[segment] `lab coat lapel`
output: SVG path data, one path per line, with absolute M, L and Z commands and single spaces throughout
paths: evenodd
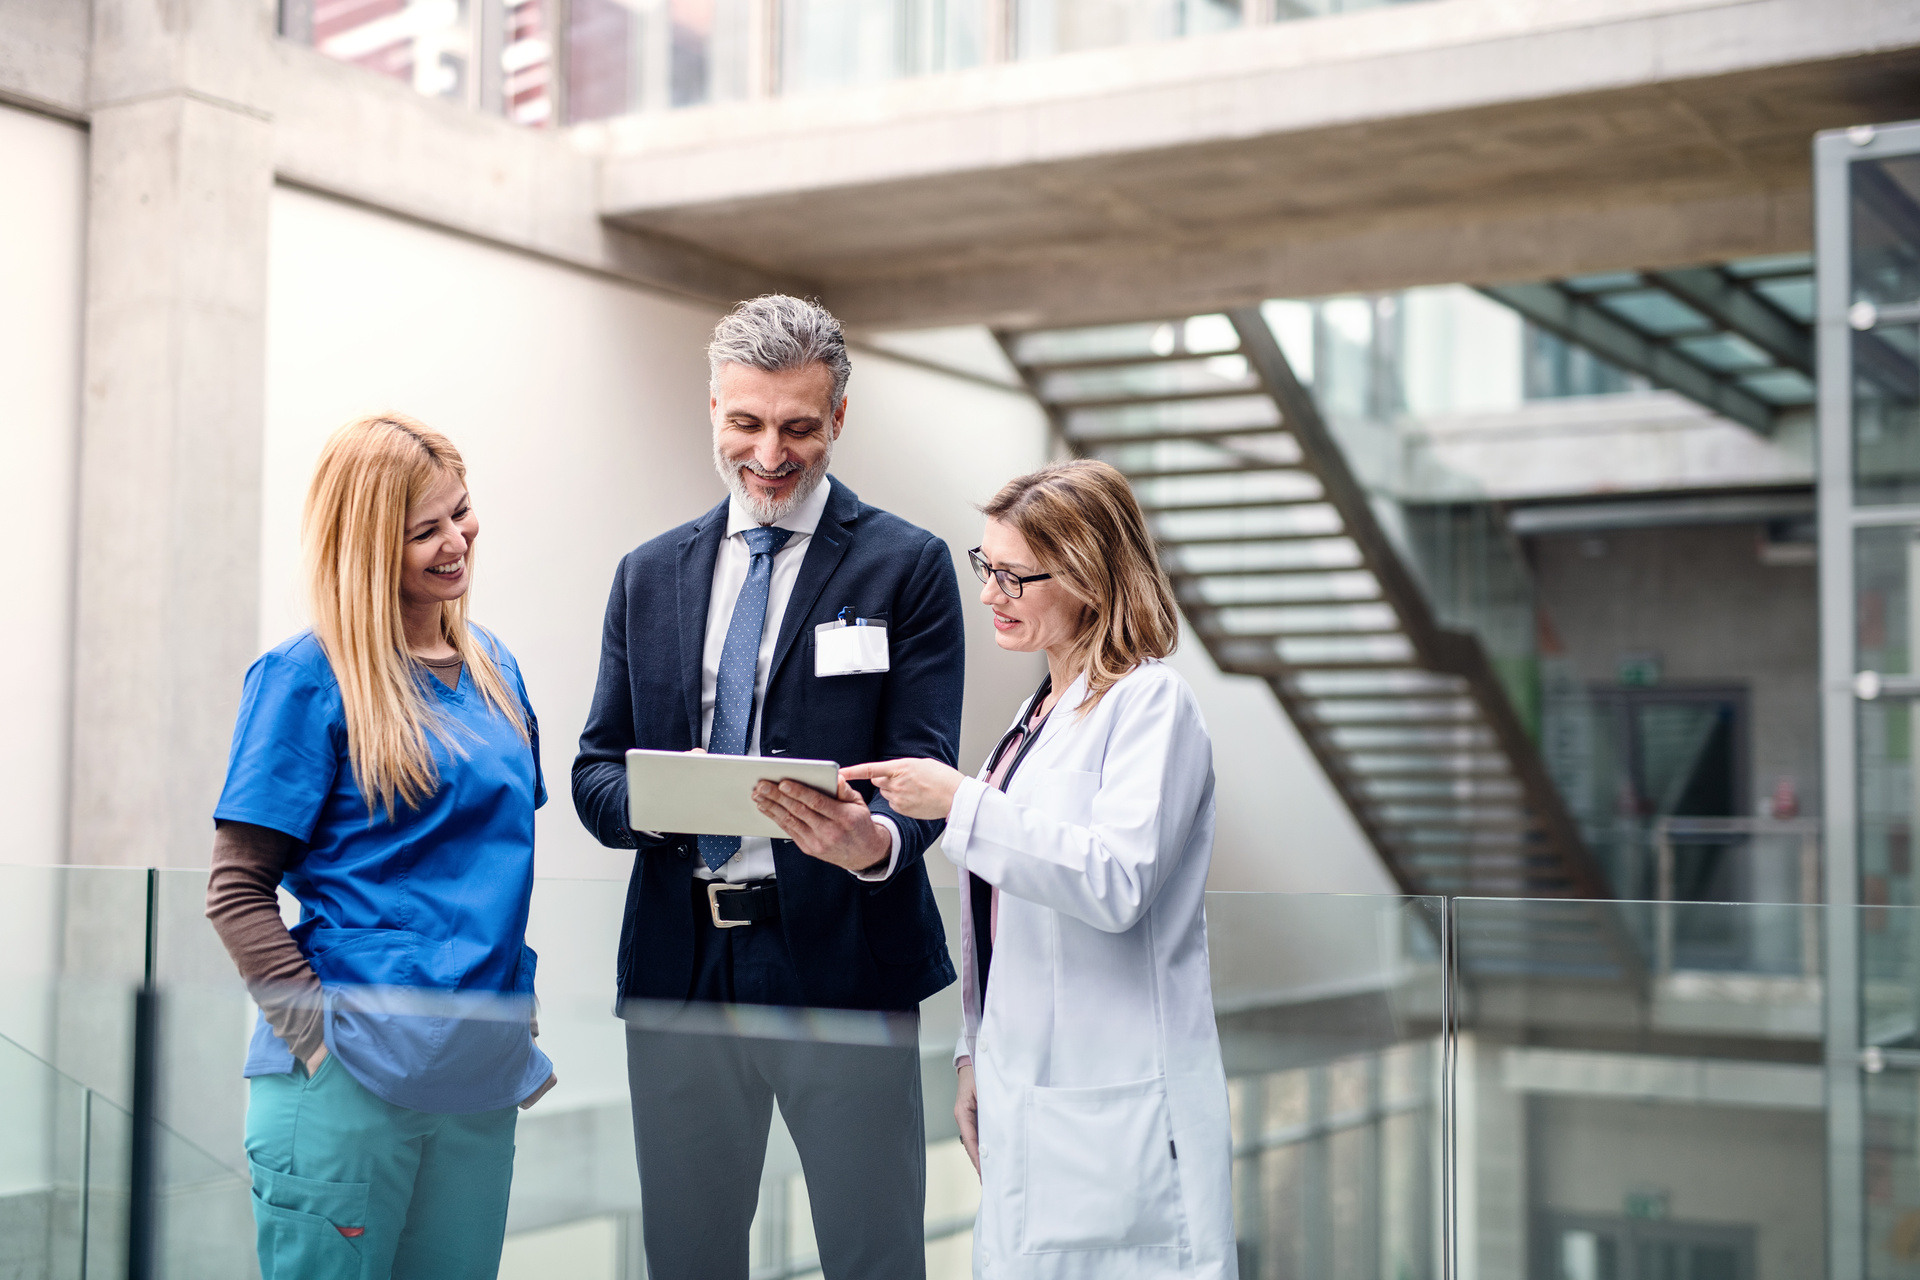
M 677 614 L 679 621 L 679 653 L 691 744 L 701 747 L 701 717 L 702 665 L 713 578 L 719 547 L 725 532 L 730 501 L 724 500 L 697 523 L 692 536 L 678 545 Z
M 768 680 L 768 689 L 772 689 L 783 664 L 826 585 L 848 550 L 859 503 L 857 496 L 836 479 L 829 476 L 832 485 L 827 506 L 807 546 L 804 558 L 782 620 Z
M 1048 715 L 1033 746 L 1011 781 L 1017 785 L 1023 772 L 1035 767 L 1045 768 L 1042 761 L 1056 749 L 1059 738 L 1081 720 L 1077 710 L 1088 696 L 1088 686 L 1083 674 L 1075 679 Z

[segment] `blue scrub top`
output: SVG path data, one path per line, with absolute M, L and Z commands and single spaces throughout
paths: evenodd
M 217 818 L 284 831 L 308 847 L 281 882 L 302 906 L 293 936 L 323 982 L 325 1044 L 355 1078 L 387 1102 L 428 1113 L 467 1113 L 513 1106 L 547 1079 L 552 1064 L 534 1044 L 529 1029 L 536 957 L 524 942 L 533 877 L 534 811 L 547 800 L 538 759 L 538 732 L 516 661 L 494 638 L 481 632 L 511 695 L 518 696 L 532 737 L 531 746 L 483 699 L 464 667 L 455 690 L 425 673 L 421 683 L 437 700 L 454 745 L 430 733 L 439 789 L 416 810 L 396 801 L 394 817 L 367 805 L 350 764 L 343 701 L 330 664 L 312 632 L 302 632 L 264 655 L 248 670 Z M 260 1018 L 243 1073 L 250 1076 L 291 1072 L 293 1053 Z

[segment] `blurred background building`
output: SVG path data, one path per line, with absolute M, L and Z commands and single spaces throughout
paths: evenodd
M 466 453 L 486 534 L 475 609 L 518 653 L 542 721 L 548 783 L 565 778 L 591 692 L 605 591 L 622 552 L 717 502 L 705 413 L 704 336 L 732 301 L 775 289 L 821 297 L 858 339 L 838 475 L 866 499 L 933 528 L 960 557 L 999 483 L 1054 456 L 1103 456 L 1133 476 L 1174 573 L 1188 627 L 1176 661 L 1207 709 L 1221 791 L 1214 963 L 1236 1106 L 1243 1275 L 1708 1280 L 1920 1276 L 1920 938 L 1914 927 L 1916 534 L 1920 165 L 1920 115 L 1920 8 L 1898 0 L 3 0 L 0 47 L 0 650 L 14 676 L 0 755 L 9 886 L 0 897 L 0 1087 L 19 1113 L 0 1163 L 0 1276 L 100 1274 L 125 1264 L 105 1118 L 135 1096 L 123 986 L 173 972 L 160 1099 L 180 1202 L 228 1244 L 161 1239 L 178 1275 L 247 1275 L 251 1233 L 230 1192 L 246 1009 L 195 910 L 242 672 L 302 621 L 298 512 L 320 439 L 350 415 L 396 407 L 447 431 Z M 622 857 L 591 842 L 559 788 L 541 818 L 543 996 L 580 1013 L 572 1088 L 525 1118 L 507 1275 L 639 1276 L 623 1075 L 601 1059 Z M 929 1032 L 930 1254 L 936 1274 L 965 1274 L 971 1179 L 942 1114 L 945 1024 Z M 977 765 L 1039 673 L 972 619 L 963 761 Z M 755 1277 L 809 1275 L 804 1178 L 777 1148 L 763 1197 Z

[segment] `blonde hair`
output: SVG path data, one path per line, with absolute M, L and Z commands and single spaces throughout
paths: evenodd
M 445 476 L 465 481 L 464 461 L 449 440 L 411 417 L 390 413 L 358 418 L 338 428 L 324 444 L 306 500 L 302 528 L 314 632 L 333 669 L 344 705 L 350 761 L 370 814 L 377 798 L 392 821 L 396 800 L 414 809 L 439 788 L 429 733 L 457 752 L 445 718 L 429 700 L 421 681 L 433 678 L 410 654 L 401 617 L 401 583 L 407 514 Z M 528 729 L 517 698 L 510 696 L 486 645 L 477 642 L 467 623 L 467 596 L 440 605 L 440 633 L 458 653 L 482 698 L 528 739 Z
M 1146 660 L 1167 657 L 1178 644 L 1178 618 L 1171 585 L 1161 565 L 1143 513 L 1124 475 L 1103 461 L 1083 460 L 1052 465 L 1009 482 L 982 510 L 985 515 L 1019 530 L 1039 560 L 1038 569 L 1048 573 L 1086 608 L 1088 616 L 1067 657 L 1069 667 L 1085 674 L 1090 689 L 1081 711 L 1091 710 L 1114 684 Z

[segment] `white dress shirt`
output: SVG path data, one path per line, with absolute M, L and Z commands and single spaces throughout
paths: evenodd
M 755 669 L 754 702 L 746 755 L 760 756 L 762 711 L 781 623 L 811 539 L 830 497 L 831 481 L 823 478 L 817 488 L 792 512 L 773 524 L 792 533 L 783 547 L 774 554 L 767 607 Z M 736 495 L 730 502 L 727 528 L 716 559 L 709 602 L 701 675 L 702 714 L 700 740 L 703 747 L 709 742 L 714 715 L 720 662 L 736 604 L 750 569 L 752 556 L 743 533 L 759 524 Z M 738 851 L 715 873 L 702 864 L 695 867 L 696 878 L 739 882 L 771 878 L 776 874 L 771 841 L 764 837 L 743 837 Z M 902 842 L 896 824 L 882 815 L 872 818 L 889 836 L 891 850 L 886 865 L 857 878 L 879 882 L 892 875 Z

